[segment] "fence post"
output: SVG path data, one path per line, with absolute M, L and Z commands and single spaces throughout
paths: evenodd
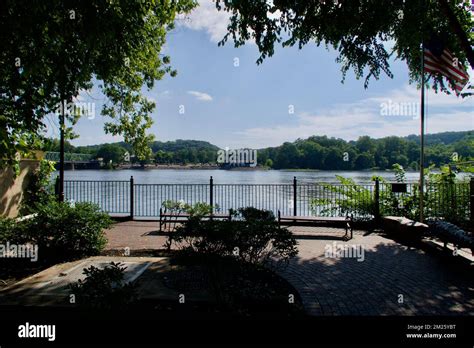
M 211 175 L 210 180 L 210 199 L 211 213 L 215 212 L 214 211 L 213 202 L 214 201 L 213 196 L 213 178 Z
M 374 199 L 374 210 L 375 208 L 374 215 L 374 219 L 376 224 L 378 225 L 380 222 L 380 183 L 378 178 L 375 179 Z
M 470 182 L 470 219 L 471 227 L 474 226 L 474 177 L 471 177 Z
M 133 176 L 131 176 L 130 181 L 130 220 L 133 220 L 134 218 L 134 180 Z
M 293 215 L 296 216 L 297 216 L 297 182 L 296 175 L 293 180 Z
M 59 176 L 57 176 L 55 182 L 55 194 L 59 201 L 59 189 L 60 181 Z

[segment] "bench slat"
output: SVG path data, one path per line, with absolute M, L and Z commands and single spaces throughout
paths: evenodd
M 159 215 L 162 217 L 179 217 L 188 218 L 192 215 L 185 213 L 166 213 Z M 231 216 L 227 214 L 214 214 L 212 215 L 207 215 L 201 216 L 205 218 L 216 217 L 228 218 Z
M 345 236 L 343 237 L 346 241 L 353 238 L 353 217 L 352 215 L 344 217 L 335 217 L 313 216 L 282 216 L 279 210 L 278 212 L 278 221 L 279 225 L 283 224 L 293 226 L 323 226 L 327 224 L 332 224 L 334 223 L 343 224 L 346 232 Z M 351 233 L 349 238 L 348 233 Z
M 345 222 L 350 221 L 350 218 L 340 217 L 316 217 L 296 216 L 280 216 L 280 221 L 302 221 L 323 222 Z

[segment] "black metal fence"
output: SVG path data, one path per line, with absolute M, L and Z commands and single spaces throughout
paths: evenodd
M 136 184 L 133 177 L 127 181 L 65 181 L 65 200 L 79 202 L 90 202 L 98 204 L 102 210 L 113 215 L 127 215 L 133 218 L 154 218 L 159 216 L 160 208 L 165 201 L 181 201 L 188 204 L 203 202 L 213 206 L 215 211 L 226 211 L 251 206 L 256 208 L 270 210 L 277 214 L 278 210 L 284 215 L 315 216 L 313 215 L 342 216 L 348 212 L 353 214 L 355 218 L 371 219 L 386 215 L 403 215 L 408 217 L 417 218 L 419 211 L 419 188 L 417 183 L 400 184 L 396 183 L 376 182 L 370 184 L 356 185 L 328 184 L 330 183 L 299 184 L 295 178 L 291 184 L 216 184 L 211 176 L 209 184 Z M 425 189 L 424 211 L 426 217 L 446 217 L 454 214 L 462 220 L 470 220 L 473 214 L 474 179 L 470 183 L 442 184 L 427 185 Z
M 99 205 L 103 211 L 113 214 L 131 214 L 131 203 L 130 194 L 133 183 L 127 180 L 125 181 L 65 181 L 64 184 L 65 199 L 70 201 L 79 202 L 90 202 Z

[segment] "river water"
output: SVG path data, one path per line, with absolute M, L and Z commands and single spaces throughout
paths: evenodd
M 372 176 L 376 175 L 384 177 L 388 181 L 395 181 L 395 176 L 393 172 L 383 171 L 302 171 L 280 170 L 246 170 L 239 171 L 235 170 L 224 170 L 214 169 L 210 170 L 190 169 L 124 169 L 120 170 L 79 170 L 73 171 L 69 170 L 65 172 L 65 180 L 89 180 L 100 181 L 129 180 L 132 175 L 136 184 L 207 184 L 212 175 L 215 184 L 290 184 L 295 176 L 300 183 L 337 182 L 336 175 L 340 175 L 345 177 L 354 179 L 358 183 L 370 183 Z M 408 182 L 417 182 L 419 177 L 419 172 L 407 172 L 406 177 Z

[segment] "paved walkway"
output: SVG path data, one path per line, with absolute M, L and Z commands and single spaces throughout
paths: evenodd
M 409 248 L 377 234 L 366 235 L 361 231 L 355 231 L 353 240 L 346 242 L 336 239 L 344 234 L 341 230 L 300 227 L 292 229 L 298 237 L 299 255 L 293 259 L 285 270 L 280 272 L 295 288 L 299 292 L 308 313 L 314 315 L 474 315 L 474 284 L 473 270 L 458 269 L 438 255 L 433 255 L 414 248 Z M 109 239 L 108 249 L 130 248 L 132 250 L 161 249 L 167 237 L 157 235 L 157 222 L 123 222 L 116 225 L 106 233 Z M 343 257 L 332 255 L 328 251 L 339 251 L 345 246 L 352 246 Z M 346 254 L 350 249 L 353 254 Z
M 325 248 L 333 247 L 334 240 L 299 240 L 299 254 L 281 274 L 299 291 L 306 309 L 311 315 L 474 315 L 474 284 L 472 270 L 457 270 L 452 264 L 447 265 L 439 255 L 428 254 L 420 250 L 407 247 L 376 234 L 365 236 L 363 231 L 357 231 L 352 240 L 346 243 L 338 241 L 337 245 L 350 245 L 363 248 L 363 262 L 353 257 L 326 257 Z
M 108 242 L 106 249 L 118 250 L 128 248 L 132 250 L 164 249 L 164 245 L 167 239 L 165 235 L 158 233 L 158 222 L 146 221 L 127 221 L 123 222 L 117 223 L 110 229 L 106 231 Z

